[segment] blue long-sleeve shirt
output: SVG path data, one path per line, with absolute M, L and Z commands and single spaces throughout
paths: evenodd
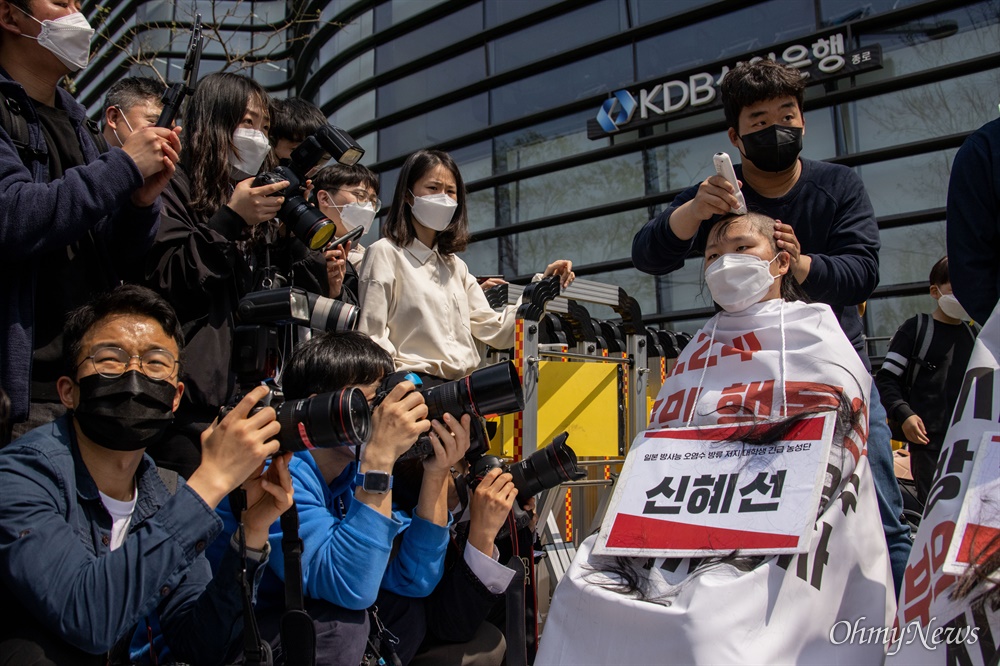
M 105 653 L 147 616 L 154 616 L 174 660 L 200 664 L 223 663 L 233 658 L 241 646 L 243 622 L 238 556 L 228 547 L 215 578 L 203 551 L 221 531 L 222 521 L 196 493 L 182 483 L 171 496 L 149 456 L 143 458 L 136 473 L 137 500 L 125 543 L 114 551 L 110 549 L 112 519 L 103 504 L 96 485 L 79 454 L 69 417 L 35 428 L 0 451 L 0 590 L 17 622 L 33 621 L 81 651 L 94 654 Z M 260 565 L 250 560 L 247 573 L 253 578 Z
M 1000 118 L 987 123 L 965 141 L 955 157 L 949 183 L 947 203 L 947 243 L 950 279 L 955 295 L 966 310 L 977 323 L 984 324 L 1000 299 Z
M 812 258 L 810 273 L 802 287 L 812 300 L 830 305 L 846 334 L 867 364 L 867 355 L 863 351 L 863 327 L 856 306 L 868 299 L 878 284 L 880 239 L 874 211 L 862 181 L 854 171 L 844 166 L 802 159 L 802 170 L 798 181 L 788 193 L 778 198 L 765 198 L 744 182 L 742 190 L 749 211 L 762 213 L 793 227 L 802 252 Z M 654 275 L 662 275 L 679 269 L 691 252 L 703 252 L 706 244 L 708 224 L 703 224 L 691 240 L 680 240 L 669 227 L 669 219 L 674 210 L 695 197 L 699 185 L 695 185 L 678 195 L 662 213 L 642 227 L 633 239 L 632 256 L 635 268 Z M 736 176 L 742 180 L 742 164 L 735 166 Z
M 100 154 L 85 124 L 85 109 L 65 91 L 57 88 L 57 105 L 66 112 L 76 132 L 86 164 L 68 169 L 60 178 L 50 181 L 46 156 L 48 151 L 34 106 L 23 87 L 0 68 L 0 92 L 7 101 L 16 105 L 27 122 L 29 147 L 41 156 L 25 166 L 7 130 L 0 126 L 0 303 L 0 331 L 0 383 L 11 398 L 13 422 L 24 420 L 28 411 L 33 343 L 33 324 L 36 310 L 35 287 L 36 277 L 43 268 L 39 259 L 47 253 L 68 246 L 92 231 L 106 249 L 110 264 L 101 268 L 117 278 L 141 264 L 143 254 L 151 246 L 159 217 L 159 202 L 148 208 L 136 208 L 130 201 L 131 194 L 143 184 L 143 177 L 132 159 L 119 147 Z
M 357 463 L 352 463 L 328 486 L 314 459 L 308 452 L 299 452 L 292 457 L 290 468 L 299 520 L 299 535 L 303 542 L 302 564 L 303 595 L 352 610 L 366 609 L 374 603 L 380 588 L 408 597 L 424 597 L 432 592 L 442 576 L 449 535 L 449 528 L 395 510 L 390 519 L 354 498 Z M 284 559 L 281 543 L 282 533 L 279 521 L 270 530 L 271 557 L 259 591 L 259 603 L 264 606 L 281 603 L 284 575 Z M 217 509 L 225 524 L 224 532 L 230 534 L 237 529 L 227 500 Z M 399 547 L 390 562 L 394 539 L 400 534 Z

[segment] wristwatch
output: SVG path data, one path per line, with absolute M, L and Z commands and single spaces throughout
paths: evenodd
M 357 473 L 355 477 L 355 485 L 370 493 L 379 494 L 386 494 L 392 487 L 393 478 L 391 474 L 384 471 L 376 470 L 371 470 L 366 473 Z

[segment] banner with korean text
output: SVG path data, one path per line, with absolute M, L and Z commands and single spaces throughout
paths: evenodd
M 1000 603 L 994 583 L 980 583 L 961 599 L 952 598 L 960 578 L 954 574 L 967 570 L 967 564 L 945 568 L 949 550 L 955 549 L 956 559 L 967 559 L 970 545 L 974 554 L 990 544 L 991 538 L 980 544 L 970 543 L 980 531 L 963 529 L 962 523 L 984 523 L 987 530 L 995 526 L 995 513 L 1000 507 L 997 481 L 1000 471 L 996 450 L 1000 443 L 995 440 L 1000 420 L 1000 309 L 998 305 L 980 332 L 968 366 L 906 570 L 900 596 L 895 632 L 896 642 L 889 648 L 889 661 L 894 664 L 929 665 L 995 666 L 1000 660 Z
M 646 432 L 626 460 L 593 552 L 599 555 L 679 557 L 725 556 L 737 550 L 743 555 L 800 553 L 808 551 L 834 429 L 833 413 L 799 420 L 781 439 L 764 445 L 732 441 L 749 428 L 738 425 L 662 429 Z

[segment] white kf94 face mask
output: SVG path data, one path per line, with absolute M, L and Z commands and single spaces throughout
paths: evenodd
M 255 176 L 258 172 L 270 148 L 269 138 L 261 131 L 255 129 L 242 127 L 235 130 L 233 136 L 233 142 L 235 149 L 230 151 L 229 161 L 237 176 L 243 179 Z
M 371 202 L 362 203 L 352 202 L 341 206 L 334 204 L 330 206 L 339 209 L 340 217 L 346 231 L 350 231 L 363 226 L 364 233 L 368 233 L 376 214 L 376 210 Z
M 17 8 L 42 26 L 39 34 L 36 38 L 28 35 L 21 35 L 35 40 L 43 47 L 51 52 L 68 68 L 74 72 L 79 71 L 89 63 L 90 43 L 95 31 L 82 13 L 76 12 L 57 19 L 40 21 L 19 7 Z
M 727 253 L 721 256 L 705 270 L 705 279 L 714 301 L 729 313 L 739 312 L 758 302 L 765 296 L 775 279 L 770 273 L 769 266 L 777 257 L 769 262 L 750 254 Z
M 970 321 L 971 317 L 953 294 L 943 294 L 938 300 L 938 304 L 944 314 L 951 318 L 963 321 Z
M 445 193 L 414 197 L 414 202 L 412 206 L 413 215 L 419 223 L 426 227 L 439 232 L 445 230 L 453 219 L 458 203 Z

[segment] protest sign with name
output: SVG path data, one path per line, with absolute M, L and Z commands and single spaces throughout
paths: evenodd
M 800 420 L 778 440 L 763 445 L 731 440 L 751 431 L 751 427 L 736 425 L 662 429 L 646 432 L 640 442 L 631 449 L 623 468 L 593 552 L 598 555 L 620 555 L 654 557 L 699 557 L 729 554 L 737 550 L 743 555 L 799 553 L 807 551 L 823 485 L 834 428 L 833 413 Z

